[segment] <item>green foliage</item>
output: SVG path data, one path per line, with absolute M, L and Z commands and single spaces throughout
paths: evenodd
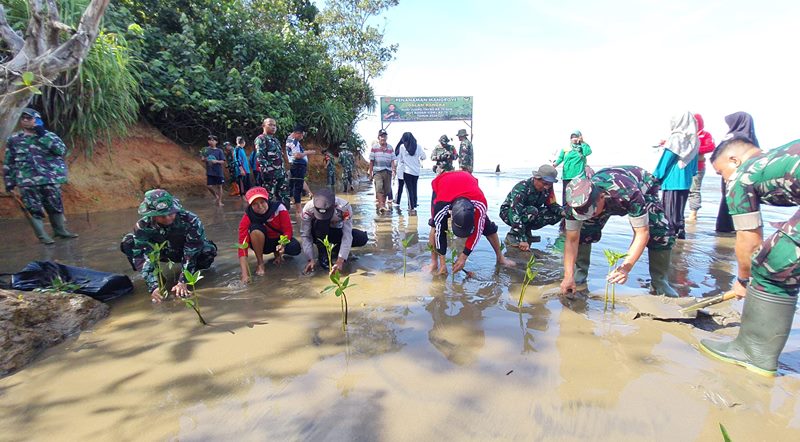
M 280 235 L 278 242 L 278 244 L 285 247 L 286 246 L 291 243 L 287 235 Z
M 17 92 L 22 92 L 27 89 L 35 95 L 41 95 L 42 93 L 40 89 L 34 84 L 35 76 L 33 72 L 28 71 L 23 73 L 20 79 L 15 85 L 25 87 Z
M 246 251 L 245 259 L 247 259 L 247 255 L 249 246 L 248 242 L 245 240 L 240 244 L 236 244 L 237 249 L 241 249 Z M 247 267 L 247 273 L 248 277 L 251 277 L 252 275 L 250 267 L 249 262 L 246 263 Z
M 57 276 L 51 280 L 51 285 L 46 288 L 38 288 L 33 291 L 43 293 L 73 293 L 82 287 L 82 284 L 71 283 L 63 280 L 60 276 Z
M 342 280 L 338 269 L 335 271 L 330 273 L 329 277 L 333 284 L 328 286 L 323 289 L 322 293 L 326 293 L 334 289 L 335 296 L 339 297 L 342 313 L 342 328 L 344 332 L 346 329 L 348 314 L 348 304 L 345 290 L 356 285 L 350 285 L 349 280 L 349 276 Z M 332 250 L 335 245 L 329 241 L 327 235 L 321 242 L 325 247 L 327 252 L 329 265 L 333 264 L 331 260 Z
M 729 435 L 726 429 L 722 423 L 719 423 L 720 430 L 722 434 L 724 442 L 732 442 L 732 440 Z
M 604 249 L 604 253 L 608 262 L 609 266 L 609 275 L 614 269 L 614 268 L 619 260 L 627 256 L 627 253 L 621 253 L 613 251 L 609 249 Z M 612 310 L 615 306 L 615 292 L 616 284 L 611 284 L 607 281 L 606 286 L 604 304 L 604 309 L 607 309 L 608 297 L 609 285 L 611 286 L 612 296 Z
M 207 325 L 207 323 L 200 312 L 199 300 L 196 294 L 195 285 L 203 277 L 200 269 L 193 273 L 185 269 L 183 271 L 184 278 L 189 286 L 190 286 L 191 296 L 187 298 L 181 298 L 187 308 L 192 308 L 198 317 L 198 319 L 202 325 Z
M 530 258 L 526 265 L 525 274 L 524 278 L 521 292 L 519 300 L 518 305 L 521 309 L 524 296 L 525 292 L 528 286 L 535 278 L 538 274 L 538 271 L 534 271 L 533 269 L 537 264 L 535 260 L 535 255 L 531 254 Z
M 157 277 L 159 293 L 164 300 L 168 297 L 169 293 L 166 287 L 166 283 L 163 274 L 163 270 L 160 258 L 162 249 L 163 250 L 169 242 L 165 241 L 161 243 L 148 243 L 151 249 L 151 251 L 147 253 L 148 260 L 153 264 L 154 268 L 153 272 Z
M 405 278 L 406 274 L 407 254 L 407 249 L 414 238 L 416 234 L 412 233 L 402 240 L 401 241 L 403 248 L 403 275 Z

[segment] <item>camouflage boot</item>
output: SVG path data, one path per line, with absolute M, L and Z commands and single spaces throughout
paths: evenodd
M 47 234 L 44 227 L 44 223 L 42 218 L 30 217 L 29 220 L 32 227 L 36 235 L 40 242 L 47 245 L 54 244 L 55 241 Z
M 55 213 L 50 215 L 50 220 L 53 227 L 55 236 L 63 238 L 77 238 L 79 235 L 68 231 L 66 228 L 66 221 L 65 217 L 63 213 Z
M 773 376 L 777 375 L 778 358 L 787 341 L 794 317 L 797 296 L 776 296 L 749 286 L 747 292 L 741 318 L 741 324 L 739 333 L 733 341 L 725 342 L 706 340 L 700 340 L 700 349 L 717 359 L 745 367 L 748 370 L 764 376 Z
M 658 250 L 648 249 L 649 266 L 649 270 L 651 277 L 651 282 L 650 293 L 656 295 L 661 295 L 669 297 L 679 297 L 678 293 L 668 284 L 668 274 L 670 267 L 671 250 Z

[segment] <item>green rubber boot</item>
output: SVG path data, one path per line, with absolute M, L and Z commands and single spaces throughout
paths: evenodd
M 679 297 L 678 293 L 668 284 L 668 274 L 670 267 L 671 249 L 661 250 L 648 249 L 649 265 L 649 270 L 651 277 L 651 286 L 650 290 L 651 294 L 667 296 L 668 297 Z
M 29 220 L 32 227 L 36 235 L 40 242 L 47 245 L 54 244 L 55 241 L 48 235 L 46 231 L 44 226 L 44 222 L 42 218 L 30 217 Z
M 748 370 L 764 376 L 773 376 L 777 375 L 778 358 L 788 338 L 794 316 L 797 296 L 777 296 L 753 288 L 748 286 L 742 314 L 739 334 L 733 341 L 725 342 L 706 340 L 700 340 L 700 348 L 705 352 L 716 359 L 742 366 Z
M 50 220 L 53 227 L 55 236 L 65 238 L 77 238 L 79 235 L 68 231 L 66 228 L 66 219 L 63 213 L 54 213 L 50 215 Z
M 590 260 L 592 245 L 593 244 L 590 243 L 586 244 L 579 244 L 578 253 L 576 259 L 575 270 L 574 274 L 575 284 L 579 286 L 586 284 L 588 277 L 588 272 L 590 264 Z

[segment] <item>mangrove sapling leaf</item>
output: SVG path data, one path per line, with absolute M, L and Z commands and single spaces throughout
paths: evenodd
M 249 247 L 249 243 L 245 240 L 240 244 L 236 244 L 237 249 L 245 250 L 246 256 L 245 255 L 247 273 L 248 277 L 252 277 L 252 273 L 250 268 L 249 261 L 247 261 L 247 251 Z
M 732 442 L 732 440 L 729 435 L 726 429 L 722 423 L 719 423 L 720 430 L 722 434 L 724 442 Z
M 191 297 L 182 299 L 184 303 L 188 308 L 192 308 L 196 313 L 201 324 L 207 325 L 207 323 L 201 314 L 199 303 L 195 289 L 195 284 L 204 277 L 201 274 L 201 270 L 197 270 L 195 273 L 189 272 L 186 268 L 182 271 L 187 283 L 190 287 Z
M 402 240 L 401 241 L 403 248 L 403 275 L 405 278 L 406 274 L 407 253 L 407 249 L 415 236 L 414 232 Z
M 46 293 L 57 293 L 61 292 L 66 293 L 73 293 L 82 287 L 82 284 L 73 283 L 64 281 L 58 274 L 56 277 L 51 280 L 51 285 L 46 288 L 40 288 L 34 289 L 35 292 Z
M 534 271 L 532 268 L 538 264 L 535 261 L 535 255 L 532 254 L 529 260 L 526 265 L 525 274 L 518 304 L 518 307 L 521 308 L 524 297 L 525 292 L 528 286 L 535 278 L 538 274 L 538 271 Z
M 327 235 L 326 235 L 323 240 L 317 240 L 322 243 L 326 250 L 328 261 L 328 265 L 329 265 L 331 269 L 333 265 L 332 258 L 332 251 L 335 246 L 335 244 L 330 242 Z
M 608 249 L 604 249 L 604 253 L 607 259 L 609 265 L 609 269 L 608 274 L 610 276 L 619 260 L 627 256 L 627 253 L 621 253 Z M 606 286 L 604 304 L 604 310 L 607 308 L 609 285 L 611 286 L 612 296 L 612 309 L 616 308 L 615 307 L 615 291 L 616 283 L 609 283 L 607 279 Z
M 284 246 L 284 247 L 291 243 L 287 235 L 280 235 L 279 239 L 278 241 L 279 245 Z

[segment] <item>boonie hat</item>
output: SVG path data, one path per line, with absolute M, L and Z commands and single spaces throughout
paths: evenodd
M 179 212 L 181 209 L 179 202 L 168 191 L 161 189 L 153 189 L 145 193 L 143 202 L 140 205 L 138 209 L 138 214 L 144 217 L 164 216 Z
M 320 189 L 314 193 L 313 201 L 314 211 L 314 217 L 319 220 L 329 220 L 333 217 L 335 210 L 335 194 L 329 189 Z
M 451 140 L 446 136 L 448 135 L 443 135 L 439 138 L 439 142 L 442 143 L 447 143 Z
M 538 168 L 538 170 L 533 171 L 533 177 L 536 178 L 541 179 L 549 183 L 557 183 L 558 181 L 557 177 L 558 173 L 556 169 L 552 165 L 548 164 L 544 164 Z
M 463 198 L 458 198 L 451 203 L 451 208 L 452 230 L 456 236 L 462 238 L 469 237 L 472 233 L 474 229 L 474 205 L 469 199 L 461 197 Z
M 590 179 L 584 178 L 572 179 L 566 189 L 566 204 L 571 207 L 575 218 L 582 221 L 592 218 L 596 210 L 598 196 L 599 193 L 597 189 L 592 183 Z
M 268 200 L 269 196 L 268 192 L 265 188 L 256 186 L 251 188 L 247 191 L 245 195 L 245 199 L 248 204 L 252 204 L 256 199 L 261 198 Z
M 467 131 L 465 129 L 461 129 L 457 132 L 456 136 L 468 136 Z
M 26 115 L 30 117 L 37 118 L 41 119 L 41 116 L 38 111 L 35 110 L 30 108 L 23 108 L 21 116 L 22 116 Z

